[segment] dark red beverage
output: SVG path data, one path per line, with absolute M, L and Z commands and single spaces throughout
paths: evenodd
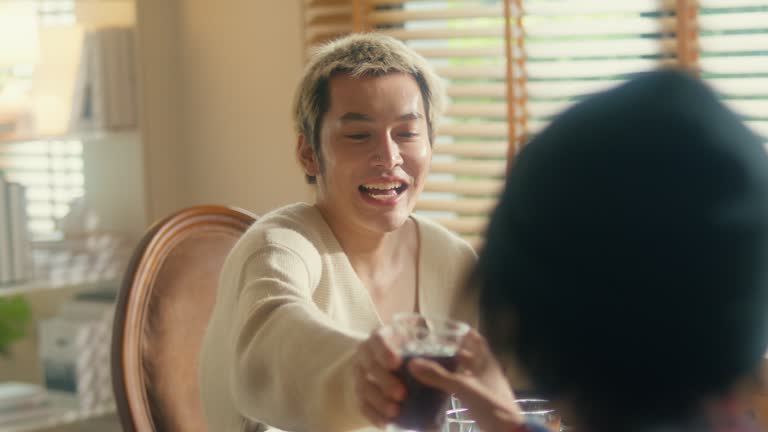
M 429 431 L 438 430 L 444 421 L 445 413 L 448 408 L 449 395 L 437 389 L 426 386 L 412 376 L 407 367 L 412 358 L 420 357 L 437 362 L 447 370 L 454 372 L 457 368 L 457 360 L 455 356 L 412 355 L 405 355 L 402 365 L 396 373 L 403 383 L 406 389 L 406 395 L 400 406 L 400 411 L 395 423 L 402 428 L 421 431 Z

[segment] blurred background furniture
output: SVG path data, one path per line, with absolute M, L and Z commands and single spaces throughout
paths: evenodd
M 112 344 L 112 377 L 118 413 L 125 432 L 142 431 L 205 431 L 197 377 L 198 355 L 204 332 L 214 304 L 219 274 L 226 256 L 241 236 L 258 217 L 243 210 L 217 206 L 198 206 L 183 210 L 166 218 L 149 229 L 136 249 L 125 276 L 116 308 Z

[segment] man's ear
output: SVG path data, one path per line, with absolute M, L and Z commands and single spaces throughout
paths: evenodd
M 304 134 L 299 134 L 296 151 L 297 157 L 301 165 L 305 175 L 314 177 L 320 174 L 318 158 L 314 150 Z

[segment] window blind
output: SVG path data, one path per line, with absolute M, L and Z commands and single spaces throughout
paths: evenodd
M 601 0 L 305 0 L 306 40 L 307 48 L 350 32 L 379 31 L 402 40 L 434 64 L 439 74 L 446 80 L 450 104 L 438 130 L 432 172 L 416 211 L 429 214 L 476 245 L 480 245 L 488 214 L 493 207 L 508 165 L 520 147 L 550 122 L 555 115 L 587 95 L 615 86 L 635 73 L 675 65 L 692 69 L 713 85 L 727 104 L 737 111 L 757 131 L 768 137 L 768 7 L 764 0 L 625 0 L 612 2 Z
M 30 233 L 38 237 L 52 234 L 56 231 L 55 220 L 68 214 L 70 201 L 84 195 L 84 185 L 82 148 L 82 142 L 78 140 L 56 139 L 29 141 L 12 141 L 0 142 L 0 171 L 4 171 L 8 180 L 22 184 L 26 187 L 27 207 Z
M 719 93 L 726 104 L 740 115 L 745 122 L 757 133 L 768 139 L 768 2 L 751 0 L 700 0 L 698 4 L 700 9 L 698 19 L 700 54 L 699 64 L 702 78 L 708 81 Z

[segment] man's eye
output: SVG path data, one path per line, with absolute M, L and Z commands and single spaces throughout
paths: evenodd
M 350 139 L 357 140 L 362 140 L 366 139 L 371 135 L 367 134 L 348 134 L 350 135 L 345 135 L 345 137 Z
M 399 136 L 403 138 L 415 138 L 419 136 L 419 134 L 415 132 L 404 132 L 399 134 Z

